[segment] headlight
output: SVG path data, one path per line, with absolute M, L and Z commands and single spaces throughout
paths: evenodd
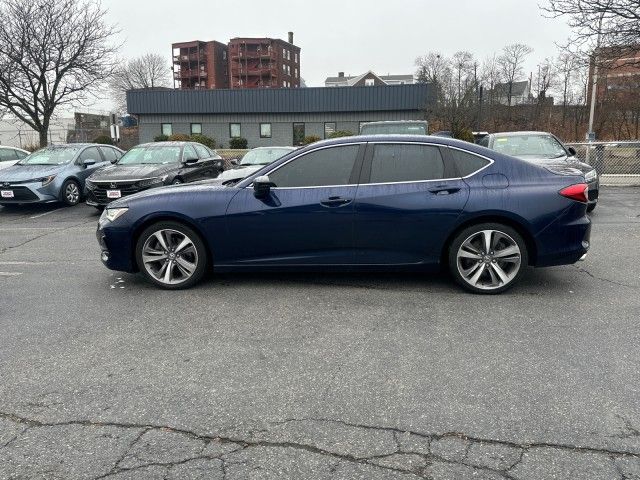
M 167 176 L 167 175 L 160 177 L 156 177 L 143 180 L 138 183 L 140 187 L 146 187 L 162 183 L 166 180 Z
M 123 208 L 106 208 L 103 212 L 101 216 L 100 221 L 102 223 L 105 221 L 113 222 L 128 211 L 128 206 Z
M 594 169 L 593 169 L 585 174 L 585 179 L 588 183 L 597 179 L 597 171 Z
M 42 186 L 46 186 L 50 184 L 56 177 L 56 175 L 50 175 L 52 176 L 45 177 L 40 179 Z

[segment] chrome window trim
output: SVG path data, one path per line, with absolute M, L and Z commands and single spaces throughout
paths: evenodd
M 369 144 L 377 145 L 378 144 L 388 144 L 395 145 L 399 144 L 420 145 L 455 149 L 482 158 L 490 163 L 466 176 L 462 177 L 454 177 L 438 179 L 422 180 L 414 180 L 395 182 L 365 183 L 334 185 L 294 187 L 272 187 L 273 190 L 306 189 L 329 188 L 360 186 L 366 186 L 370 185 L 374 186 L 383 185 L 408 184 L 414 184 L 436 182 L 443 182 L 455 180 L 467 179 L 479 173 L 494 164 L 495 160 L 480 154 L 454 146 L 442 144 L 426 142 L 398 141 L 377 141 L 358 142 L 352 142 L 334 145 L 324 146 L 305 152 L 294 157 L 264 174 L 267 176 L 290 162 L 307 154 L 325 149 L 343 146 Z M 249 188 L 253 186 L 252 182 L 244 188 Z
M 157 177 L 150 177 L 135 179 L 131 179 L 109 180 L 98 180 L 88 179 L 91 183 L 95 184 L 104 183 L 108 184 L 115 183 L 113 184 L 126 183 L 130 183 L 135 182 L 152 179 L 153 178 L 157 178 L 160 176 L 155 176 Z

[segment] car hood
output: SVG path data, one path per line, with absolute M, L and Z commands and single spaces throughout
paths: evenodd
M 587 173 L 595 168 L 588 164 L 580 161 L 576 158 L 572 156 L 564 156 L 550 159 L 542 157 L 538 158 L 529 156 L 517 158 L 533 163 L 547 167 L 555 167 L 560 169 L 568 167 L 574 168 L 579 170 L 583 173 Z
M 100 169 L 90 176 L 90 180 L 95 181 L 120 181 L 144 179 L 161 176 L 177 169 L 180 164 L 172 163 L 173 164 L 151 165 L 113 165 Z
M 168 196 L 178 193 L 181 195 L 197 194 L 200 192 L 206 192 L 210 193 L 215 191 L 226 192 L 230 192 L 230 187 L 215 184 L 210 181 L 203 181 L 193 183 L 173 185 L 144 190 L 140 192 L 130 195 L 114 201 L 109 204 L 108 208 L 116 208 L 128 206 L 132 202 L 139 200 L 151 199 L 158 198 L 159 200 Z
M 59 173 L 67 165 L 22 165 L 16 164 L 0 170 L 0 182 L 17 182 L 37 179 Z
M 266 165 L 252 165 L 250 166 L 240 166 L 232 169 L 226 170 L 216 177 L 216 180 L 224 182 L 224 181 L 240 179 L 246 178 L 255 172 L 263 168 Z

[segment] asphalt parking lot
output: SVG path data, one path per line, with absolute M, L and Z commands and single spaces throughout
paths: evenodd
M 0 478 L 176 478 L 241 479 L 391 478 L 640 479 L 640 188 L 605 188 L 593 219 L 592 248 L 587 260 L 576 265 L 528 271 L 521 285 L 498 297 L 466 294 L 445 277 L 409 274 L 217 275 L 190 291 L 168 292 L 155 289 L 139 277 L 103 269 L 94 233 L 98 213 L 83 205 L 72 208 L 52 206 L 0 209 Z

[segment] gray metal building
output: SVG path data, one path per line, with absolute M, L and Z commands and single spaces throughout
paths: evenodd
M 201 133 L 215 139 L 217 144 L 227 148 L 232 137 L 247 138 L 249 147 L 298 144 L 304 136 L 314 135 L 324 139 L 335 130 L 345 130 L 357 133 L 362 122 L 389 120 L 419 120 L 424 118 L 424 113 L 431 100 L 429 86 L 424 84 L 411 85 L 356 87 L 346 89 L 330 88 L 211 90 L 185 90 L 155 89 L 133 90 L 127 92 L 127 102 L 128 112 L 137 116 L 139 121 L 140 142 L 151 141 L 160 134 Z

